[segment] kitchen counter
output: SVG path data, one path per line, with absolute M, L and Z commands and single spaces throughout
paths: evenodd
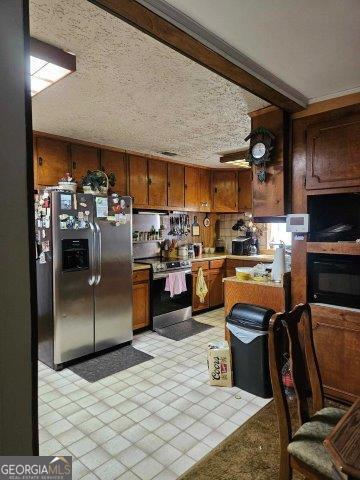
M 262 286 L 267 287 L 280 288 L 284 288 L 284 283 L 286 286 L 289 280 L 289 276 L 288 274 L 284 274 L 284 278 L 283 282 L 275 282 L 270 280 L 266 281 L 259 281 L 248 279 L 250 280 L 237 279 L 237 277 L 236 276 L 224 278 L 222 282 L 231 282 Z
M 133 271 L 143 270 L 148 269 L 150 269 L 150 265 L 148 264 L 137 263 L 133 263 Z
M 249 255 L 242 255 L 222 254 L 216 253 L 212 254 L 208 254 L 204 253 L 202 256 L 191 259 L 192 262 L 210 260 L 225 259 L 242 260 L 264 262 L 269 263 L 273 262 L 274 256 L 269 254 Z

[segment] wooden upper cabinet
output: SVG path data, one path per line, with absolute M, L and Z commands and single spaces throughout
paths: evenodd
M 266 167 L 266 178 L 265 182 L 260 182 L 257 176 L 258 167 L 253 166 L 253 179 L 252 183 L 253 201 L 253 207 L 252 209 L 254 217 L 281 216 L 288 214 L 288 199 L 290 196 L 291 187 L 286 183 L 288 180 L 285 169 L 289 168 L 289 149 L 288 145 L 289 139 L 288 118 L 288 114 L 276 107 L 272 106 L 263 109 L 263 112 L 251 118 L 251 129 L 253 130 L 259 127 L 265 127 L 275 135 L 275 147 L 271 154 L 271 160 Z
M 200 169 L 200 198 L 199 204 L 200 206 L 200 212 L 210 212 L 212 204 L 211 193 L 211 170 L 204 169 Z
M 36 137 L 34 144 L 36 151 L 36 165 L 35 170 L 37 173 L 37 178 L 34 183 L 41 186 L 46 186 L 57 185 L 59 179 L 63 177 L 70 169 L 68 146 L 66 142 L 50 138 L 42 137 Z
M 252 169 L 245 169 L 243 170 L 239 170 L 238 175 L 238 190 L 239 194 L 238 201 L 238 212 L 252 212 Z
M 199 191 L 200 179 L 200 169 L 195 167 L 185 166 L 185 207 L 194 211 L 199 211 L 199 201 L 200 195 Z
M 88 170 L 92 171 L 100 169 L 99 153 L 97 148 L 85 145 L 79 144 L 71 144 L 71 158 L 72 174 L 75 179 L 80 186 L 81 179 L 86 175 Z
M 148 158 L 136 155 L 129 155 L 129 193 L 132 198 L 133 196 L 133 202 L 134 206 L 148 206 L 149 202 L 148 181 L 149 180 L 148 173 Z
M 236 171 L 222 169 L 222 170 L 213 170 L 213 209 L 217 212 L 238 212 L 238 175 Z
M 322 189 L 360 186 L 360 114 L 355 114 L 342 117 L 332 121 L 310 125 L 306 132 L 307 139 L 306 178 L 306 189 Z
M 185 182 L 185 167 L 182 165 L 174 163 L 168 163 L 168 207 L 176 207 L 180 208 L 184 207 L 185 195 L 185 190 L 184 186 Z
M 127 179 L 126 158 L 125 153 L 105 149 L 101 149 L 101 167 L 105 172 L 107 174 L 114 173 L 116 178 L 115 186 L 110 188 L 112 191 L 117 193 L 121 195 L 127 195 Z
M 148 170 L 149 198 L 149 206 L 157 206 L 159 207 L 167 205 L 167 163 L 163 161 L 149 158 L 148 161 Z

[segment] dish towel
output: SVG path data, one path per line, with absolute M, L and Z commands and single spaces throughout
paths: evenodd
M 200 299 L 200 303 L 204 303 L 205 302 L 205 298 L 208 292 L 208 289 L 204 278 L 203 269 L 200 267 L 198 271 L 196 285 L 196 294 L 199 298 Z
M 170 298 L 173 298 L 175 294 L 176 295 L 180 294 L 187 291 L 185 272 L 170 272 L 167 277 L 166 280 L 165 287 L 165 291 L 169 291 L 170 293 Z

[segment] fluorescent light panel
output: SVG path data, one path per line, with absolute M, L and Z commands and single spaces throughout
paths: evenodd
M 69 74 L 76 70 L 76 59 L 75 55 L 66 52 L 56 47 L 47 44 L 31 37 L 30 73 L 31 77 L 31 97 L 52 85 Z
M 31 56 L 30 59 L 31 81 L 31 95 L 33 96 L 71 73 L 71 70 L 64 68 L 49 62 L 44 61 L 35 57 Z

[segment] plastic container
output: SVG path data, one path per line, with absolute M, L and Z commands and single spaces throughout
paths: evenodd
M 239 280 L 247 280 L 251 279 L 251 275 L 252 267 L 237 267 L 235 268 L 236 274 L 236 278 Z
M 268 359 L 268 329 L 271 316 L 275 313 L 274 310 L 264 308 L 254 305 L 237 303 L 232 308 L 227 318 L 227 327 L 230 331 L 233 374 L 234 385 L 241 389 L 260 397 L 264 398 L 268 398 L 272 397 L 272 392 Z

